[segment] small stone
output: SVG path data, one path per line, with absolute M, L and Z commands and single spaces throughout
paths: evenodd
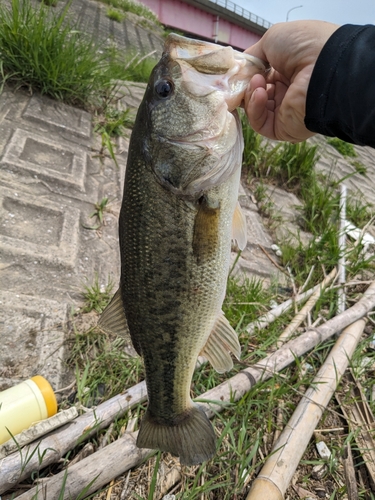
M 370 339 L 369 345 L 368 345 L 370 349 L 375 349 L 375 336 L 372 336 L 371 341 Z
M 326 497 L 326 493 L 325 489 L 320 488 L 316 488 L 318 489 L 315 489 L 315 491 L 319 498 L 324 498 Z
M 322 459 L 327 460 L 331 457 L 331 453 L 324 441 L 321 441 L 316 443 L 316 447 L 319 454 Z
M 312 365 L 306 362 L 305 362 L 301 364 L 300 372 L 300 376 L 302 377 L 308 373 L 313 373 L 314 371 L 314 369 Z

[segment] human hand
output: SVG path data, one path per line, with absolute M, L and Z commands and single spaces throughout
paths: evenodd
M 273 25 L 259 41 L 244 52 L 248 53 L 270 63 L 271 69 L 265 80 L 262 75 L 256 75 L 252 78 L 244 97 L 244 108 L 251 126 L 257 132 L 271 139 L 292 142 L 300 142 L 315 134 L 306 128 L 304 123 L 307 91 L 314 65 L 325 43 L 340 26 L 322 21 L 295 21 Z

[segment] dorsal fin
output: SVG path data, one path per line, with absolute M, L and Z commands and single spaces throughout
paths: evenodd
M 233 368 L 233 362 L 230 353 L 231 351 L 238 360 L 240 358 L 241 350 L 237 334 L 231 326 L 225 316 L 223 312 L 221 312 L 215 323 L 214 327 L 205 345 L 200 354 L 208 359 L 215 370 L 219 373 L 223 373 Z
M 242 251 L 244 250 L 247 244 L 247 233 L 246 218 L 238 201 L 237 203 L 233 217 L 232 228 L 232 240 L 236 240 L 238 248 Z
M 98 322 L 98 327 L 106 333 L 113 334 L 125 338 L 127 342 L 132 343 L 128 326 L 124 310 L 121 294 L 120 287 L 114 295 L 110 302 L 102 313 Z

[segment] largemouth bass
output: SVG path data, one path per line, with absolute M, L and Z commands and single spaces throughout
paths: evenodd
M 215 433 L 203 410 L 191 400 L 190 391 L 193 372 L 198 355 L 204 355 L 218 372 L 225 372 L 233 367 L 231 352 L 239 359 L 240 349 L 238 338 L 221 311 L 226 288 L 232 237 L 242 249 L 246 244 L 246 223 L 237 203 L 243 145 L 241 125 L 235 108 L 240 105 L 246 86 L 253 75 L 266 69 L 261 61 L 228 48 L 171 34 L 167 39 L 162 57 L 153 71 L 137 115 L 130 142 L 119 228 L 121 259 L 121 275 L 120 288 L 101 317 L 100 326 L 121 335 L 126 329 L 126 319 L 134 347 L 144 360 L 149 404 L 140 427 L 137 443 L 138 447 L 164 450 L 180 457 L 181 464 L 190 465 L 200 463 L 212 457 L 215 452 Z

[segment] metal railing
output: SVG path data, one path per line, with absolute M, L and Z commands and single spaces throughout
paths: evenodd
M 266 28 L 270 28 L 272 24 L 264 19 L 260 17 L 241 7 L 229 0 L 210 0 L 210 2 L 214 3 L 230 11 L 235 13 L 240 16 L 251 21 L 258 25 Z

